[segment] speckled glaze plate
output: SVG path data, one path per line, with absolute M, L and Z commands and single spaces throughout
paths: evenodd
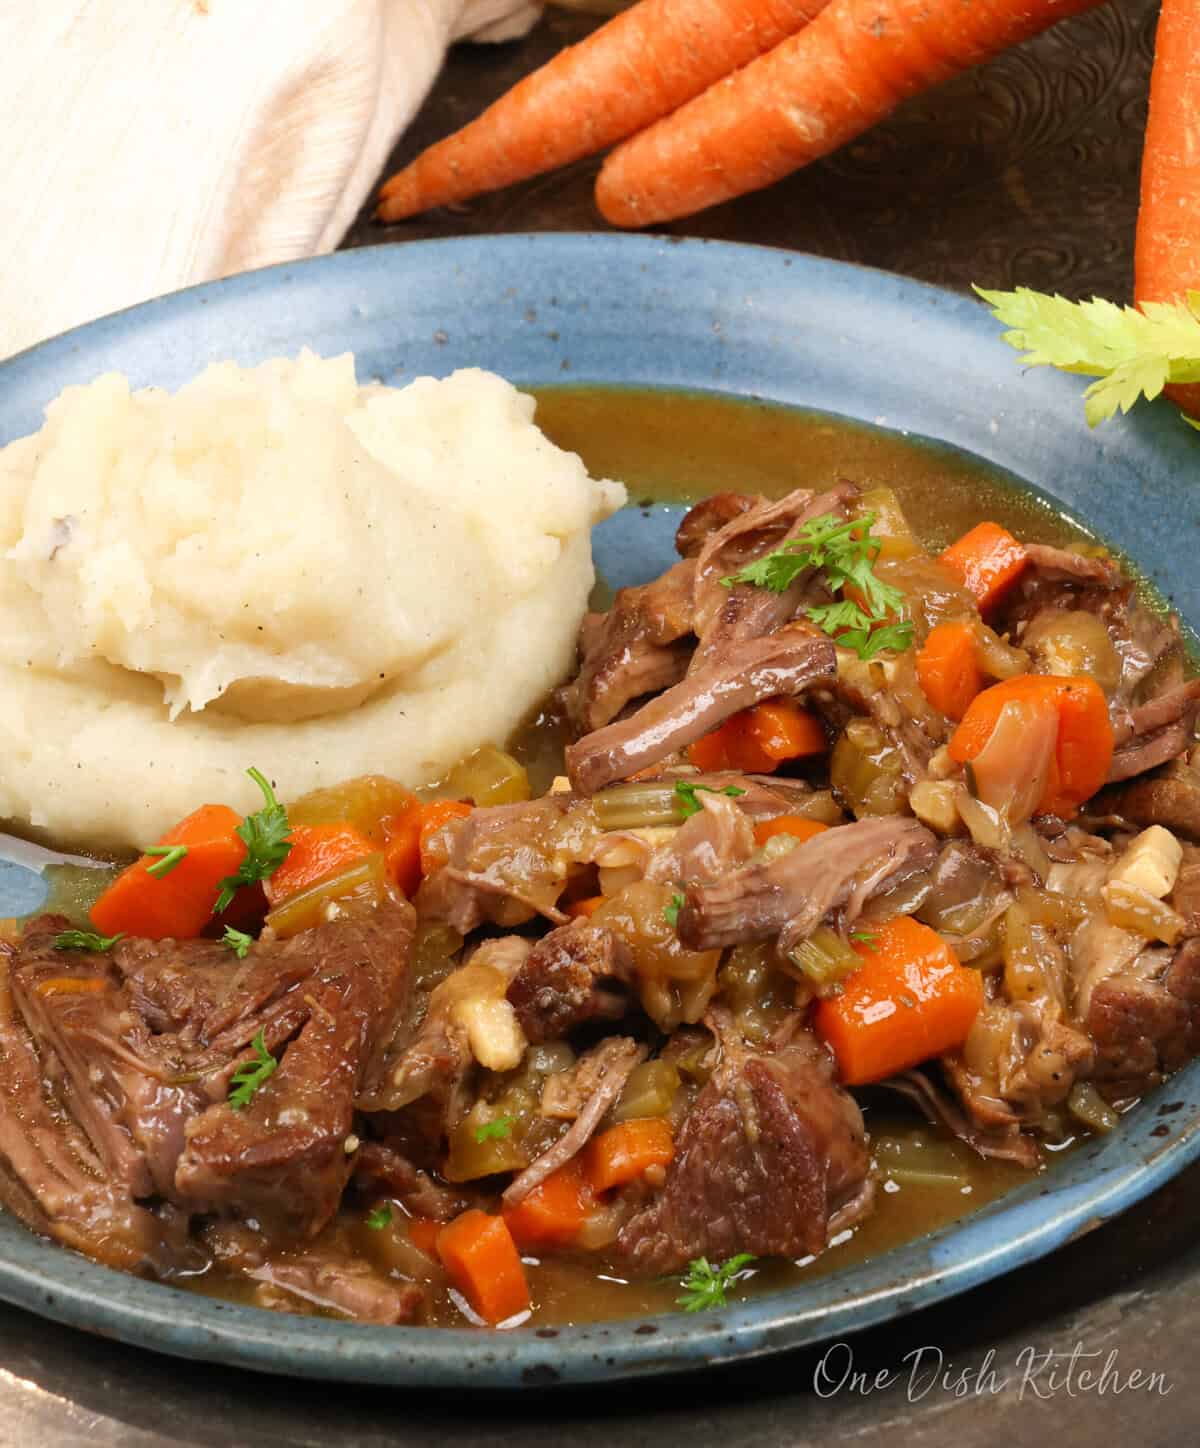
M 0 443 L 36 429 L 44 404 L 64 386 L 118 368 L 140 385 L 179 386 L 210 361 L 230 356 L 248 364 L 307 345 L 324 355 L 354 350 L 361 376 L 400 381 L 469 364 L 495 369 L 519 383 L 583 381 L 711 390 L 818 408 L 943 440 L 1009 469 L 1121 547 L 1194 626 L 1199 620 L 1197 442 L 1164 403 L 1090 433 L 1084 422 L 1078 378 L 1021 371 L 985 309 L 968 299 L 885 274 L 777 251 L 721 244 L 606 235 L 540 235 L 442 241 L 358 250 L 234 278 L 161 299 L 52 340 L 0 366 Z M 0 1296 L 43 1315 L 162 1352 L 310 1378 L 427 1386 L 542 1387 L 694 1369 L 843 1335 L 959 1292 L 1053 1250 L 1131 1205 L 1200 1155 L 1200 1067 L 1190 1067 L 1146 1099 L 1113 1132 L 970 1218 L 865 1263 L 729 1310 L 572 1328 L 487 1334 L 467 1330 L 385 1329 L 279 1315 L 213 1301 L 105 1270 L 0 1218 Z M 617 584 L 645 579 L 662 570 L 671 556 L 669 527 L 645 525 L 634 508 L 602 525 L 595 538 L 598 566 Z M 35 909 L 41 895 L 37 859 L 0 868 L 0 916 Z

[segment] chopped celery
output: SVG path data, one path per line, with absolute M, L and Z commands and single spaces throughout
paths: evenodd
M 830 928 L 821 925 L 810 936 L 792 948 L 790 958 L 808 980 L 818 987 L 833 984 L 860 967 L 862 963 L 861 957 L 847 941 Z

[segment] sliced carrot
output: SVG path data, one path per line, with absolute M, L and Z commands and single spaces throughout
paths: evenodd
M 504 1207 L 503 1215 L 514 1240 L 522 1247 L 564 1246 L 575 1239 L 594 1205 L 594 1196 L 580 1159 L 576 1157 L 555 1172 L 526 1196 L 516 1207 Z
M 361 832 L 347 821 L 320 825 L 295 825 L 290 831 L 291 848 L 287 856 L 265 883 L 266 899 L 271 906 L 306 888 L 322 878 L 376 852 L 376 846 Z
M 438 1255 L 452 1281 L 478 1315 L 491 1325 L 504 1321 L 530 1307 L 530 1295 L 523 1265 L 512 1236 L 503 1218 L 472 1208 L 461 1214 L 439 1232 L 436 1243 Z
M 444 1223 L 431 1219 L 418 1217 L 408 1220 L 408 1233 L 410 1241 L 421 1251 L 431 1257 L 437 1257 L 437 1241 Z
M 1137 220 L 1135 254 L 1135 298 L 1138 303 L 1185 300 L 1188 291 L 1200 289 L 1200 148 L 1196 143 L 1196 119 L 1200 112 L 1200 68 L 1196 63 L 1196 38 L 1200 30 L 1200 0 L 1163 0 L 1158 21 L 1149 95 L 1149 110 L 1142 153 L 1140 207 Z M 1168 385 L 1165 393 L 1192 415 L 1200 415 L 1200 383 Z
M 163 857 L 145 855 L 118 876 L 91 909 L 91 921 L 104 936 L 121 932 L 154 939 L 196 937 L 210 922 L 222 879 L 236 874 L 247 848 L 236 832 L 243 818 L 225 805 L 204 805 L 164 834 L 158 842 L 159 846 L 184 846 L 188 852 L 163 875 L 149 875 L 150 867 L 161 867 Z
M 606 902 L 606 897 L 601 894 L 573 901 L 565 907 L 565 913 L 572 918 L 588 918 Z
M 842 1081 L 853 1086 L 877 1081 L 962 1045 L 985 998 L 981 972 L 962 966 L 948 946 L 934 930 L 910 917 L 900 916 L 879 927 L 873 944 L 854 944 L 864 964 L 843 980 L 841 994 L 819 1002 L 813 1019 L 816 1032 L 834 1051 Z
M 946 717 L 956 721 L 961 720 L 972 700 L 983 688 L 984 679 L 976 658 L 976 642 L 974 626 L 968 621 L 950 621 L 936 625 L 916 655 L 916 667 L 919 683 L 931 705 Z
M 1096 6 L 1101 0 L 917 0 L 834 0 L 809 25 L 616 148 L 601 169 L 594 192 L 600 212 L 612 225 L 641 227 L 684 216 L 770 184 L 847 143 L 890 114 L 902 101 L 994 56 L 1070 15 Z
M 586 1149 L 584 1166 L 592 1191 L 600 1193 L 634 1180 L 651 1167 L 668 1165 L 674 1157 L 674 1145 L 670 1124 L 662 1117 L 646 1117 L 622 1122 L 593 1138 Z
M 827 824 L 796 815 L 782 815 L 757 823 L 754 828 L 754 837 L 757 844 L 761 846 L 769 839 L 778 835 L 785 834 L 795 837 L 800 843 L 830 828 Z
M 938 561 L 963 582 L 968 591 L 973 595 L 982 613 L 994 608 L 1021 576 L 1028 564 L 1024 546 L 1002 527 L 994 522 L 984 522 L 975 526 L 942 553 Z
M 1112 760 L 1114 740 L 1105 694 L 1092 678 L 1023 674 L 996 684 L 976 695 L 948 743 L 950 755 L 958 763 L 968 763 L 983 751 L 1007 702 L 1035 697 L 1050 697 L 1056 705 L 1059 719 L 1054 768 L 1037 811 L 1069 817 L 1105 783 Z
M 772 773 L 785 761 L 824 753 L 828 746 L 824 730 L 818 718 L 791 699 L 775 698 L 733 715 L 717 729 L 688 747 L 689 762 L 706 773 L 730 770 L 748 773 Z
M 717 80 L 767 50 L 806 24 L 829 0 L 642 0 L 576 45 L 560 51 L 551 61 L 522 81 L 467 126 L 432 147 L 383 185 L 378 215 L 392 222 L 434 207 L 457 202 L 551 170 L 600 151 L 676 109 Z

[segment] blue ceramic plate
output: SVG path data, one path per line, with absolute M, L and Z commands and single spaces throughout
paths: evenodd
M 713 390 L 823 409 L 944 440 L 1015 472 L 1119 545 L 1195 625 L 1200 619 L 1200 584 L 1195 566 L 1197 441 L 1164 404 L 1088 432 L 1077 379 L 1042 372 L 1023 375 L 986 311 L 972 301 L 885 274 L 771 250 L 644 237 L 545 235 L 433 242 L 360 250 L 234 278 L 155 301 L 50 341 L 0 366 L 0 443 L 36 429 L 43 405 L 63 387 L 118 368 L 140 385 L 179 386 L 212 360 L 231 357 L 248 364 L 307 345 L 325 355 L 353 349 L 361 375 L 400 381 L 465 365 L 490 367 L 519 383 L 598 382 Z M 1131 1205 L 1200 1155 L 1200 1066 L 1192 1066 L 1140 1104 L 1114 1133 L 968 1219 L 857 1266 L 729 1310 L 561 1330 L 553 1335 L 347 1326 L 223 1304 L 114 1273 L 35 1238 L 11 1220 L 0 1220 L 0 1296 L 41 1314 L 159 1351 L 305 1377 L 420 1385 L 539 1386 L 655 1374 L 772 1352 L 852 1331 L 945 1298 L 1051 1251 Z M 618 583 L 651 576 L 667 565 L 671 543 L 659 530 L 638 534 L 636 509 L 598 530 L 597 562 Z M 19 867 L 0 872 L 0 915 L 37 906 L 37 875 Z

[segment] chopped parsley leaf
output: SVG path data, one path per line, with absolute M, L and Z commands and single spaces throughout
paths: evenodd
M 270 877 L 290 852 L 289 824 L 285 807 L 279 804 L 269 783 L 259 770 L 252 767 L 246 771 L 262 792 L 265 802 L 264 808 L 246 817 L 236 832 L 248 848 L 236 874 L 224 878 L 220 883 L 220 891 L 213 911 L 219 914 L 229 907 L 238 888 L 264 880 Z
M 673 929 L 677 927 L 679 913 L 685 902 L 685 896 L 681 893 L 676 892 L 672 896 L 670 903 L 664 909 L 663 914 L 666 921 Z
M 234 1073 L 231 1079 L 231 1090 L 227 1099 L 233 1110 L 241 1110 L 248 1106 L 257 1092 L 277 1069 L 279 1063 L 266 1048 L 263 1031 L 261 1027 L 251 1044 L 256 1058 L 242 1064 Z
M 876 629 L 890 614 L 901 615 L 906 601 L 902 592 L 879 578 L 873 569 L 883 542 L 868 531 L 875 520 L 874 512 L 847 521 L 830 512 L 807 522 L 797 536 L 723 580 L 724 586 L 747 583 L 776 592 L 785 592 L 803 573 L 820 571 L 831 594 L 843 594 L 829 603 L 808 607 L 807 616 L 839 644 L 852 650 L 867 661 L 885 649 L 904 650 L 912 644 L 913 628 L 910 622 L 898 622 Z M 847 587 L 854 592 L 845 597 Z
M 254 942 L 254 937 L 249 934 L 239 931 L 227 925 L 220 942 L 231 948 L 239 959 L 245 958 Z
M 120 932 L 110 937 L 105 937 L 95 932 L 76 930 L 69 930 L 56 935 L 53 942 L 53 948 L 62 951 L 73 950 L 95 952 L 107 952 L 124 936 L 125 932 Z
M 146 873 L 156 879 L 161 879 L 171 872 L 188 855 L 188 847 L 184 845 L 158 845 L 145 848 L 144 855 L 161 857 L 152 865 L 147 866 Z
M 390 1204 L 384 1203 L 368 1214 L 365 1220 L 366 1225 L 369 1229 L 377 1231 L 383 1229 L 391 1222 L 393 1213 Z
M 501 1116 L 476 1127 L 474 1133 L 475 1141 L 480 1144 L 490 1140 L 505 1139 L 510 1136 L 514 1118 L 510 1116 Z
M 726 1293 L 748 1265 L 756 1260 L 752 1254 L 742 1253 L 715 1267 L 703 1256 L 689 1263 L 687 1273 L 680 1281 L 686 1293 L 675 1300 L 687 1313 L 727 1306 Z
M 703 792 L 722 795 L 734 798 L 746 794 L 745 789 L 732 785 L 719 788 L 681 779 L 675 782 L 675 808 L 682 818 L 686 819 L 702 810 L 702 803 L 696 798 L 697 792 Z

